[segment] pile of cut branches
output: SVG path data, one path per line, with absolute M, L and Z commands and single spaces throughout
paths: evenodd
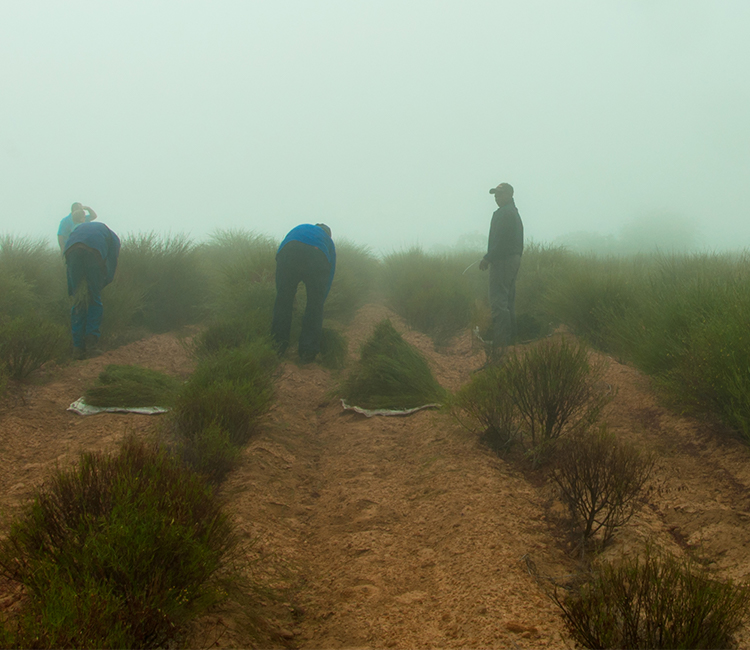
M 95 385 L 88 389 L 85 393 L 84 400 L 88 405 L 102 407 L 118 407 L 129 408 L 149 406 L 169 407 L 173 405 L 181 385 L 178 379 L 150 369 L 134 365 L 112 365 L 107 366 L 100 375 Z
M 347 403 L 368 409 L 405 410 L 442 402 L 447 394 L 434 377 L 426 360 L 421 353 L 405 341 L 395 329 L 388 319 L 379 323 L 370 339 L 363 346 L 360 360 L 342 385 L 342 395 Z

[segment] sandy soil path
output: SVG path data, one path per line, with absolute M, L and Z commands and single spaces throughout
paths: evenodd
M 194 647 L 391 648 L 572 648 L 557 610 L 528 571 L 528 559 L 544 574 L 562 578 L 576 569 L 549 517 L 549 490 L 538 480 L 484 449 L 445 413 L 428 410 L 403 418 L 368 418 L 343 410 L 334 392 L 338 376 L 316 365 L 300 367 L 285 362 L 277 382 L 277 400 L 262 431 L 245 449 L 240 465 L 222 486 L 222 495 L 245 537 L 272 570 L 284 571 L 290 589 L 285 602 L 267 609 L 270 633 L 260 639 L 249 636 L 232 610 L 217 612 L 200 621 L 183 645 Z M 607 380 L 618 393 L 604 417 L 617 434 L 659 454 L 644 507 L 606 553 L 612 557 L 633 551 L 647 539 L 680 552 L 687 548 L 699 549 L 721 576 L 746 580 L 750 571 L 750 465 L 746 446 L 718 435 L 695 420 L 674 415 L 658 403 L 646 377 L 607 358 Z M 71 463 L 82 450 L 112 448 L 128 431 L 151 432 L 159 418 L 129 415 L 79 417 L 64 411 L 106 363 L 139 363 L 184 377 L 192 368 L 187 354 L 171 335 L 163 335 L 126 346 L 103 357 L 61 369 L 49 384 L 26 389 L 25 404 L 7 400 L 0 412 L 0 508 L 11 515 L 54 465 Z M 411 331 L 381 306 L 364 307 L 347 330 L 352 357 L 380 319 L 389 315 L 398 329 L 429 358 L 440 382 L 452 391 L 466 381 L 483 359 L 472 352 L 470 336 L 460 337 L 449 350 L 436 353 L 427 337 Z M 0 596 L 0 606 L 11 606 L 11 596 Z M 750 646 L 747 630 L 740 642 Z

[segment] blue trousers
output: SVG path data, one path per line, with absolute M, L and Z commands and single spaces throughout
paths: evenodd
M 74 347 L 83 348 L 85 344 L 85 337 L 90 334 L 99 338 L 103 309 L 101 294 L 106 278 L 106 271 L 101 256 L 97 251 L 84 247 L 73 247 L 66 254 L 68 292 L 69 296 L 74 296 L 85 279 L 88 289 L 86 300 L 77 302 L 71 309 L 71 324 L 73 343 Z
M 299 340 L 299 353 L 301 357 L 314 356 L 319 352 L 323 321 L 323 313 L 331 267 L 324 253 L 316 247 L 296 241 L 291 241 L 283 247 L 277 256 L 276 281 L 276 289 L 277 293 L 273 312 L 272 335 L 280 353 L 284 352 L 289 345 L 294 299 L 300 282 L 305 283 L 307 298 L 306 307 Z

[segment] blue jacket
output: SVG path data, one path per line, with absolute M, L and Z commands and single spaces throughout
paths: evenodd
M 330 274 L 327 287 L 327 293 L 330 289 L 334 277 L 336 262 L 336 253 L 335 246 L 332 240 L 324 230 L 318 226 L 310 224 L 302 224 L 292 229 L 286 236 L 279 247 L 277 254 L 281 251 L 284 246 L 291 241 L 298 241 L 302 243 L 316 247 L 324 253 L 331 266 Z
M 74 244 L 82 244 L 97 251 L 103 260 L 106 270 L 105 286 L 113 281 L 120 250 L 120 241 L 117 235 L 104 224 L 96 221 L 79 224 L 70 235 L 65 246 L 64 252 L 67 256 L 68 251 Z

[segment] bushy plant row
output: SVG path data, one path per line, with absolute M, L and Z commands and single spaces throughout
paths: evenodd
M 274 275 L 277 240 L 246 231 L 218 231 L 204 243 L 196 244 L 183 235 L 134 234 L 124 236 L 115 280 L 103 293 L 104 313 L 102 328 L 104 343 L 115 344 L 146 332 L 175 330 L 192 323 L 207 322 L 210 326 L 198 343 L 205 353 L 213 353 L 225 345 L 225 338 L 234 338 L 229 344 L 247 343 L 257 337 L 268 333 L 275 294 Z M 67 294 L 64 262 L 59 252 L 44 241 L 6 235 L 0 239 L 0 363 L 4 376 L 22 379 L 48 361 L 67 359 L 69 352 L 69 325 L 70 303 Z M 342 322 L 349 320 L 376 288 L 380 261 L 365 247 L 342 241 L 337 244 L 338 258 L 337 272 L 326 306 L 327 317 Z M 333 366 L 340 364 L 340 346 L 332 345 L 336 350 L 323 359 Z M 300 291 L 298 314 L 304 309 L 304 291 Z M 298 315 L 294 322 L 293 336 L 299 333 L 300 319 Z
M 750 441 L 750 338 L 746 333 L 750 312 L 750 258 L 746 256 L 702 254 L 698 255 L 644 256 L 635 259 L 578 257 L 562 271 L 551 285 L 547 298 L 549 310 L 600 347 L 634 363 L 652 375 L 679 407 L 713 414 Z

